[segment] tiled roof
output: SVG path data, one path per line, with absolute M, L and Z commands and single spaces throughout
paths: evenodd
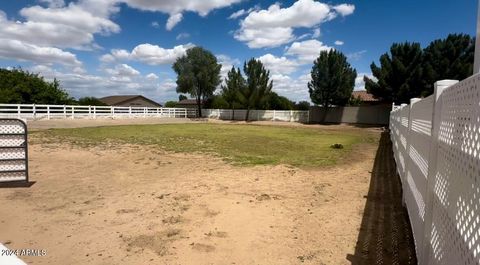
M 357 98 L 361 98 L 359 99 L 365 102 L 380 101 L 380 100 L 373 97 L 373 95 L 364 90 L 362 91 L 353 91 L 352 93 L 352 97 Z

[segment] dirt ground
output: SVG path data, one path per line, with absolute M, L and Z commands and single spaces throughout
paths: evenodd
M 0 188 L 0 239 L 9 249 L 45 249 L 47 255 L 40 257 L 20 257 L 29 264 L 293 264 L 394 264 L 390 263 L 363 263 L 362 255 L 374 255 L 359 247 L 365 230 L 374 233 L 375 226 L 364 228 L 366 217 L 372 219 L 363 211 L 368 205 L 370 185 L 377 147 L 370 145 L 360 146 L 353 151 L 350 163 L 324 169 L 301 169 L 283 165 L 273 166 L 239 167 L 228 164 L 217 158 L 202 155 L 169 153 L 151 147 L 127 145 L 92 148 L 88 149 L 62 144 L 31 144 L 30 149 L 30 167 L 31 181 L 37 182 L 29 188 Z

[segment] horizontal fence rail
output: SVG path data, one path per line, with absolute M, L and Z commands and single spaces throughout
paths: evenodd
M 408 211 L 413 233 L 419 264 L 446 265 L 450 264 L 467 265 L 480 264 L 480 75 L 477 74 L 459 83 L 452 80 L 439 81 L 435 85 L 435 92 L 432 96 L 422 99 L 412 99 L 409 105 L 395 106 L 390 116 L 390 130 L 394 155 L 403 190 L 404 202 Z
M 131 118 L 160 117 L 183 118 L 192 118 L 196 117 L 196 112 L 197 111 L 185 108 L 164 108 L 142 107 L 99 106 L 64 105 L 23 104 L 0 104 L 0 118 L 17 118 L 30 120 L 53 119 L 77 119 L 88 118 L 92 119 L 101 118 Z
M 296 122 L 309 123 L 309 111 L 269 110 L 250 110 L 248 116 L 248 120 L 253 121 L 277 121 Z M 247 110 L 241 109 L 237 110 L 225 109 L 202 109 L 202 116 L 206 118 L 211 118 L 225 120 L 246 120 Z

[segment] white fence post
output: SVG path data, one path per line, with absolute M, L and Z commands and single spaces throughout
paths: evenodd
M 96 106 L 93 106 L 93 118 L 96 119 Z
M 33 116 L 34 121 L 36 118 L 36 106 L 34 103 L 32 108 Z
M 75 119 L 74 118 L 75 107 L 73 106 L 71 106 L 71 116 L 72 114 L 71 119 Z
M 187 116 L 188 112 L 186 108 L 184 109 L 185 113 L 185 118 L 189 117 Z
M 89 105 L 88 108 L 88 116 L 90 120 L 91 117 L 91 105 Z
M 275 121 L 276 117 L 276 110 L 273 110 L 273 116 L 272 120 Z
M 50 106 L 47 105 L 47 120 L 50 120 Z
M 63 110 L 64 118 L 67 118 L 66 110 L 66 106 L 64 104 L 63 106 Z
M 437 172 L 437 163 L 438 141 L 441 117 L 442 105 L 441 96 L 445 89 L 457 83 L 457 80 L 442 80 L 435 83 L 434 88 L 434 94 L 431 130 L 431 140 L 429 154 L 427 182 L 425 205 L 424 232 L 423 239 L 423 246 L 418 246 L 418 251 L 422 251 L 421 256 L 424 260 L 418 260 L 419 264 L 428 264 L 428 262 L 431 250 L 431 237 L 430 237 L 432 229 L 432 212 L 435 193 L 433 185 L 434 185 Z M 416 256 L 419 256 L 418 252 Z
M 131 118 L 132 114 L 132 108 L 133 107 L 129 106 L 129 118 Z

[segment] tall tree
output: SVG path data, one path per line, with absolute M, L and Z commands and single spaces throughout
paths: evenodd
M 75 100 L 67 94 L 68 93 L 60 87 L 60 83 L 55 79 L 51 82 L 47 81 L 41 76 L 38 74 L 28 72 L 21 69 L 0 69 L 0 103 L 33 104 L 31 103 L 39 104 L 72 104 Z
M 241 90 L 243 90 L 246 85 L 246 82 L 239 68 L 232 67 L 232 69 L 228 72 L 227 77 L 225 80 L 225 85 L 222 85 L 222 94 L 223 99 L 227 102 L 229 107 L 232 111 L 232 121 L 234 118 L 235 108 L 239 103 L 238 95 Z
M 423 58 L 423 52 L 419 43 L 410 43 L 407 42 L 399 44 L 393 44 L 390 49 L 390 54 L 386 53 L 380 57 L 380 68 L 374 63 L 370 64 L 373 75 L 377 80 L 373 80 L 365 76 L 364 78 L 366 90 L 377 98 L 390 102 L 401 103 L 407 103 L 412 98 L 420 96 L 426 89 L 426 82 L 423 77 L 423 70 L 422 66 Z
M 186 55 L 183 56 L 177 59 L 173 65 L 173 69 L 177 74 L 177 93 L 188 93 L 196 99 L 197 103 L 199 116 L 202 116 L 201 110 L 203 102 L 207 99 L 212 96 L 216 88 L 220 83 L 220 74 L 221 64 L 218 64 L 216 57 L 211 52 L 200 47 L 194 47 L 187 50 Z
M 424 78 L 428 89 L 423 92 L 422 96 L 427 96 L 433 93 L 433 85 L 436 81 L 446 79 L 462 80 L 472 75 L 473 71 L 473 67 L 475 47 L 475 39 L 468 35 L 464 34 L 450 34 L 444 39 L 439 39 L 432 42 L 424 50 L 424 56 L 423 60 L 424 64 Z
M 81 97 L 83 98 L 79 98 L 77 102 L 79 105 L 83 105 L 100 106 L 105 106 L 107 105 L 98 99 L 99 98 L 93 97 Z
M 187 98 L 188 97 L 182 94 L 180 94 L 179 97 L 179 101 L 186 100 Z
M 262 109 L 275 110 L 292 110 L 294 107 L 294 102 L 283 96 L 281 96 L 276 93 L 272 91 L 268 95 L 262 108 Z
M 245 120 L 247 121 L 249 117 L 250 110 L 256 108 L 260 108 L 271 91 L 273 84 L 269 77 L 270 73 L 268 70 L 266 70 L 261 61 L 253 58 L 248 61 L 244 63 L 244 72 L 246 76 L 246 85 L 239 91 L 238 96 L 239 100 L 247 110 Z
M 329 51 L 322 51 L 319 56 L 314 62 L 311 72 L 311 80 L 308 85 L 310 96 L 313 103 L 320 105 L 324 108 L 324 115 L 326 115 L 329 107 L 333 105 L 343 106 L 347 104 L 353 90 L 355 83 L 355 79 L 357 75 L 356 70 L 352 68 L 344 54 L 335 50 L 331 50 Z

